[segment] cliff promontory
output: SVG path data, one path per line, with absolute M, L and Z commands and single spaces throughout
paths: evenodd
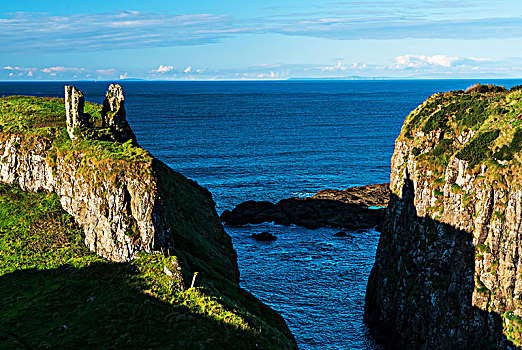
M 231 240 L 222 227 L 209 191 L 174 171 L 140 147 L 127 121 L 122 87 L 111 83 L 103 105 L 87 102 L 79 89 L 66 85 L 65 99 L 16 96 L 0 98 L 0 315 L 0 343 L 9 348 L 67 348 L 76 347 L 113 348 L 241 348 L 296 349 L 295 341 L 281 316 L 239 287 L 239 271 Z
M 503 349 L 520 345 L 522 340 L 522 170 L 522 88 L 516 87 L 509 90 L 491 85 L 477 85 L 467 90 L 435 94 L 429 98 L 406 118 L 400 135 L 397 139 L 391 165 L 390 187 L 392 192 L 377 251 L 376 261 L 368 281 L 365 316 L 373 335 L 380 341 L 394 348 L 417 349 Z

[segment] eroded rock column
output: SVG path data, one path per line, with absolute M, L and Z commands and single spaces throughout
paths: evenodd
M 82 129 L 88 128 L 89 115 L 84 113 L 84 96 L 82 92 L 73 86 L 65 85 L 65 100 L 66 120 L 67 130 L 69 135 L 72 140 L 78 139 L 82 133 Z
M 110 127 L 113 132 L 113 134 L 117 141 L 124 142 L 131 140 L 136 144 L 136 138 L 126 119 L 126 113 L 124 105 L 125 101 L 122 88 L 119 84 L 111 84 L 108 89 L 101 113 L 104 126 Z

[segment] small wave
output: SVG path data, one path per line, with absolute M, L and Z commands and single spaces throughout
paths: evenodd
M 292 195 L 297 197 L 299 198 L 303 198 L 310 197 L 316 194 L 317 193 L 311 192 L 291 192 Z

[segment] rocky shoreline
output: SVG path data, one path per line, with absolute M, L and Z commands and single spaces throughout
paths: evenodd
M 221 221 L 225 224 L 231 226 L 238 226 L 248 224 L 259 224 L 265 222 L 271 222 L 282 225 L 288 225 L 293 224 L 313 229 L 326 226 L 354 229 L 362 229 L 373 228 L 380 225 L 384 217 L 385 208 L 388 204 L 390 192 L 388 183 L 353 187 L 343 190 L 326 189 L 319 192 L 312 197 L 302 198 L 293 197 L 281 200 L 275 204 L 267 201 L 246 201 L 236 206 L 232 211 L 226 209 L 221 215 Z

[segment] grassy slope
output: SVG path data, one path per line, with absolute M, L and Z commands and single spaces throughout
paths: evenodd
M 93 254 L 84 247 L 82 232 L 61 208 L 57 195 L 26 193 L 15 187 L 0 185 L 0 316 L 0 348 L 48 347 L 69 348 L 73 346 L 151 348 L 245 348 L 283 349 L 295 347 L 293 338 L 279 315 L 239 287 L 227 276 L 230 258 L 221 256 L 215 247 L 226 244 L 216 230 L 216 219 L 204 209 L 196 207 L 203 197 L 212 202 L 204 190 L 175 172 L 167 171 L 161 163 L 158 167 L 162 186 L 180 191 L 170 190 L 172 203 L 165 203 L 166 217 L 177 235 L 178 249 L 170 255 L 144 254 L 131 263 L 121 264 L 112 263 Z M 91 162 L 109 162 L 116 173 L 131 162 L 134 166 L 142 164 L 147 172 L 154 161 L 148 152 L 132 145 L 98 141 L 70 142 L 66 136 L 62 99 L 11 97 L 0 99 L 0 137 L 15 134 L 37 136 L 48 141 L 56 152 L 86 152 Z M 187 289 L 181 277 L 190 280 L 193 271 L 200 272 L 196 289 Z M 86 103 L 86 111 L 95 114 L 98 106 Z M 164 273 L 165 267 L 174 272 L 172 278 Z

